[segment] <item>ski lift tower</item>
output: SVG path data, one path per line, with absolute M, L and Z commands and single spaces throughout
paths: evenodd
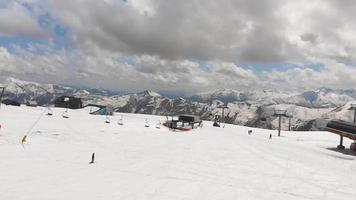
M 280 136 L 281 130 L 281 121 L 282 117 L 288 117 L 287 112 L 286 110 L 275 110 L 274 112 L 274 116 L 278 117 L 279 119 L 278 132 L 278 136 Z
M 347 110 L 354 110 L 354 121 L 353 121 L 356 125 L 356 103 L 352 103 L 349 109 Z
M 225 109 L 228 109 L 227 105 L 223 105 L 216 107 L 222 109 L 222 116 L 221 120 L 224 124 L 225 122 L 224 113 Z
M 171 106 L 171 114 L 172 120 L 173 122 L 174 114 L 174 101 L 173 100 L 170 102 Z
M 291 121 L 293 117 L 293 115 L 294 114 L 290 113 L 288 114 L 289 122 L 288 128 L 289 126 L 288 130 L 291 131 Z
M 4 96 L 5 87 L 0 87 L 1 92 L 0 95 L 0 107 L 1 109 L 2 100 L 3 94 Z

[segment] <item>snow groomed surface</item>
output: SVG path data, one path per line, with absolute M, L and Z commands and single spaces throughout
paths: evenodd
M 63 109 L 53 108 L 53 116 L 44 115 L 28 136 L 23 147 L 20 141 L 36 120 L 48 108 L 16 107 L 2 105 L 0 112 L 0 122 L 2 126 L 0 132 L 0 200 L 23 200 L 106 199 L 190 199 L 194 200 L 201 199 L 319 199 L 356 199 L 356 156 L 347 155 L 328 149 L 337 147 L 339 136 L 324 132 L 282 132 L 282 137 L 277 137 L 277 132 L 273 131 L 230 125 L 220 128 L 213 127 L 211 122 L 204 122 L 203 128 L 195 129 L 188 133 L 172 132 L 163 126 L 158 130 L 155 126 L 159 120 L 163 122 L 166 117 L 131 114 L 123 114 L 123 126 L 118 125 L 121 113 L 109 118 L 112 123 L 105 123 L 105 116 L 89 115 L 89 109 L 70 110 L 68 119 L 62 118 Z M 95 153 L 95 163 L 89 164 L 93 153 Z M 149 120 L 150 127 L 145 127 L 145 119 Z M 349 147 L 351 140 L 345 140 L 345 145 Z M 253 130 L 252 134 L 248 135 L 248 130 Z

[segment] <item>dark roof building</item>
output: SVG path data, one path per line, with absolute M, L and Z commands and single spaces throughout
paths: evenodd
M 22 105 L 20 103 L 14 100 L 8 99 L 6 99 L 1 102 L 6 105 L 18 106 Z
M 178 118 L 179 121 L 193 123 L 197 123 L 201 122 L 200 117 L 195 115 L 179 115 Z
M 71 96 L 63 96 L 59 97 L 54 101 L 55 107 L 60 107 L 64 108 L 77 109 L 83 108 L 83 104 L 81 98 L 79 98 Z

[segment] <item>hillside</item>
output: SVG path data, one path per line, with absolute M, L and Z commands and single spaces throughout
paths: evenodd
M 222 115 L 222 110 L 218 107 L 222 105 L 227 105 L 224 121 L 228 123 L 268 129 L 275 129 L 277 126 L 277 119 L 273 115 L 275 109 L 282 107 L 287 110 L 289 114 L 293 115 L 291 122 L 291 129 L 301 131 L 318 130 L 325 125 L 325 121 L 332 119 L 332 117 L 342 118 L 350 121 L 352 113 L 346 109 L 348 104 L 355 102 L 356 90 L 334 90 L 326 88 L 321 88 L 314 91 L 307 91 L 302 93 L 288 92 L 283 92 L 275 90 L 270 90 L 252 91 L 246 92 L 227 89 L 223 90 L 201 93 L 188 97 L 179 97 L 174 99 L 161 95 L 156 92 L 148 90 L 142 92 L 127 94 L 113 92 L 101 89 L 87 89 L 73 88 L 59 85 L 30 82 L 20 80 L 9 77 L 4 77 L 0 79 L 0 85 L 6 86 L 4 99 L 12 99 L 24 104 L 32 100 L 36 101 L 40 105 L 53 105 L 54 99 L 62 95 L 70 95 L 82 98 L 84 105 L 88 104 L 111 105 L 119 112 L 161 115 L 192 114 L 198 115 L 207 120 L 213 120 L 215 115 Z M 283 128 L 288 131 L 289 123 L 289 119 L 283 119 Z M 337 111 L 339 108 L 343 112 Z
M 155 124 L 166 117 L 148 115 L 115 113 L 110 124 L 104 123 L 106 117 L 89 115 L 89 109 L 69 110 L 69 119 L 61 118 L 63 109 L 55 107 L 53 116 L 44 115 L 29 134 L 23 147 L 20 141 L 40 115 L 46 112 L 45 108 L 1 106 L 0 115 L 0 159 L 3 163 L 0 167 L 1 186 L 0 191 L 0 199 L 34 200 L 41 199 L 59 200 L 66 199 L 172 199 L 288 199 L 338 199 L 349 200 L 354 199 L 356 192 L 353 187 L 356 179 L 355 157 L 330 150 L 338 144 L 338 136 L 324 132 L 282 132 L 282 137 L 276 137 L 276 131 L 254 129 L 251 135 L 246 134 L 250 128 L 227 124 L 225 128 L 212 128 L 212 123 L 205 121 L 203 127 L 189 132 L 172 132 L 163 127 L 156 129 Z M 124 118 L 124 125 L 119 127 L 116 123 L 122 114 Z M 95 153 L 95 164 L 89 164 L 91 153 Z M 151 127 L 144 128 L 145 119 L 149 120 Z M 352 141 L 344 140 L 347 147 Z M 273 135 L 272 140 L 268 139 L 269 133 Z
M 35 101 L 39 105 L 52 105 L 55 99 L 60 96 L 65 95 L 69 95 L 79 97 L 86 101 L 96 101 L 103 100 L 107 97 L 115 95 L 120 94 L 120 92 L 114 92 L 106 90 L 93 88 L 91 89 L 87 89 L 75 88 L 61 85 L 53 84 L 45 84 L 27 81 L 25 81 L 10 77 L 6 77 L 0 76 L 0 87 L 6 87 L 5 93 L 3 99 L 9 99 L 17 101 L 20 103 L 25 104 L 30 101 Z

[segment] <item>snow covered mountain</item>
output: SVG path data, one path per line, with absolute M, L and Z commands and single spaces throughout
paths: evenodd
M 228 89 L 223 90 L 216 90 L 211 92 L 199 93 L 195 95 L 188 97 L 189 99 L 200 102 L 211 102 L 217 100 L 221 101 L 225 103 L 235 102 L 243 102 L 253 104 L 265 105 L 272 104 L 276 104 L 284 102 L 283 98 L 284 99 L 291 96 L 297 93 L 289 93 L 278 91 L 266 90 L 240 91 Z
M 294 116 L 291 120 L 291 130 L 319 130 L 325 123 L 325 121 L 334 117 L 344 118 L 350 120 L 349 116 L 350 112 L 345 107 L 352 102 L 356 102 L 356 90 L 334 90 L 326 88 L 321 88 L 314 91 L 309 91 L 302 93 L 290 93 L 271 90 L 251 91 L 247 92 L 232 90 L 225 90 L 202 93 L 186 98 L 181 97 L 173 99 L 163 96 L 153 91 L 147 90 L 142 92 L 123 95 L 117 95 L 116 93 L 100 89 L 81 89 L 51 84 L 41 84 L 33 82 L 29 82 L 7 77 L 0 77 L 0 85 L 6 86 L 5 97 L 11 99 L 24 103 L 34 100 L 40 105 L 48 105 L 53 104 L 54 99 L 62 95 L 71 95 L 82 98 L 84 105 L 88 104 L 109 105 L 113 106 L 116 111 L 128 113 L 136 113 L 168 116 L 180 114 L 193 114 L 201 116 L 204 120 L 213 120 L 215 115 L 222 115 L 222 110 L 218 107 L 225 104 L 229 107 L 225 111 L 225 116 L 223 120 L 228 123 L 271 129 L 277 128 L 277 119 L 273 115 L 275 110 L 281 107 Z M 283 129 L 289 129 L 289 119 L 283 119 Z
M 289 97 L 285 99 L 285 102 L 290 104 L 294 104 L 305 107 L 314 108 L 324 108 L 337 107 L 346 104 L 347 102 L 354 101 L 356 100 L 356 90 L 335 90 L 327 88 L 321 88 L 315 91 L 309 91 L 293 96 Z
M 278 126 L 278 120 L 274 115 L 274 111 L 280 109 L 287 110 L 288 114 L 293 115 L 291 119 L 291 129 L 303 131 L 310 130 L 318 130 L 323 128 L 327 120 L 332 118 L 335 108 L 312 108 L 300 106 L 293 104 L 277 104 L 265 105 L 253 104 L 242 102 L 233 102 L 227 104 L 223 121 L 227 123 L 270 129 L 276 129 Z M 202 103 L 184 99 L 183 98 L 171 99 L 157 95 L 150 95 L 150 92 L 146 91 L 141 93 L 133 94 L 122 96 L 116 96 L 105 98 L 103 101 L 93 102 L 92 103 L 104 105 L 108 103 L 114 106 L 118 112 L 148 114 L 168 116 L 187 113 L 201 116 L 205 120 L 213 120 L 215 115 L 222 115 L 222 110 L 218 107 L 225 104 L 218 100 L 208 103 Z M 285 131 L 289 129 L 289 119 L 284 118 L 282 127 Z M 316 120 L 321 120 L 325 123 L 321 123 L 314 125 Z M 345 114 L 350 112 L 346 109 L 340 115 Z
M 85 101 L 90 101 L 94 99 L 105 99 L 105 97 L 112 95 L 117 93 L 101 89 L 81 89 L 59 85 L 51 84 L 42 84 L 28 81 L 24 81 L 10 77 L 0 77 L 0 86 L 6 87 L 5 93 L 3 99 L 7 99 L 6 98 L 17 101 L 23 104 L 25 104 L 30 101 L 36 101 L 38 105 L 48 105 L 53 104 L 53 101 L 58 97 L 64 95 L 70 95 L 82 98 Z
M 261 105 L 289 104 L 292 104 L 304 107 L 313 108 L 326 108 L 337 107 L 343 105 L 348 102 L 356 100 L 356 90 L 351 89 L 347 90 L 324 88 L 320 88 L 314 91 L 307 91 L 302 93 L 292 92 L 284 92 L 276 90 L 266 90 L 242 91 L 230 90 L 230 89 L 201 93 L 188 97 L 190 99 L 194 101 L 205 102 L 211 102 L 216 99 L 225 103 L 238 102 L 244 102 L 252 104 Z

